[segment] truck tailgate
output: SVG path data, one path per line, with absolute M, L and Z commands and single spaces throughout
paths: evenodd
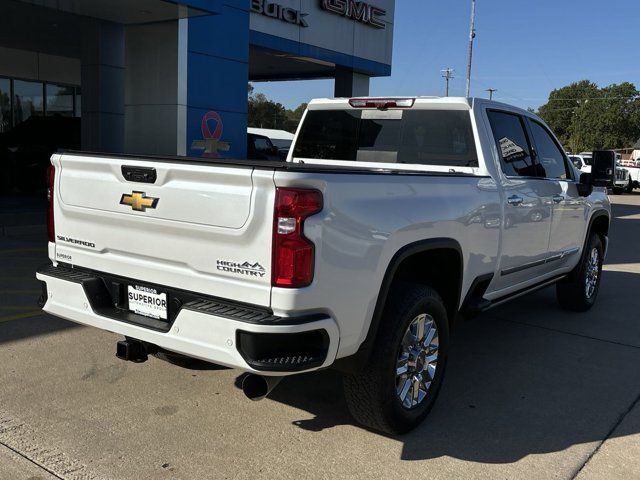
M 271 241 L 274 192 L 273 169 L 259 169 L 252 165 L 243 166 L 191 163 L 176 161 L 152 161 L 127 157 L 74 154 L 55 154 L 51 159 L 56 170 L 54 211 L 56 242 L 50 251 L 53 260 L 134 279 L 142 283 L 147 282 L 268 307 L 270 301 Z M 125 178 L 124 172 L 155 172 L 155 181 L 130 181 Z

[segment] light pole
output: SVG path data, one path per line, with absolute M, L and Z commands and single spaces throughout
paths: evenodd
M 453 75 L 454 71 L 452 68 L 448 67 L 442 70 L 441 69 L 442 77 L 446 79 L 445 80 L 446 85 L 445 92 L 445 96 L 449 96 L 449 80 L 455 77 Z
M 485 90 L 488 92 L 489 92 L 489 100 L 492 100 L 493 94 L 493 93 L 497 91 L 497 89 L 491 88 Z
M 476 33 L 475 30 L 475 12 L 476 0 L 472 0 L 471 9 L 470 33 L 469 36 L 468 61 L 467 69 L 466 88 L 466 97 L 470 97 L 471 72 L 472 64 L 473 44 Z

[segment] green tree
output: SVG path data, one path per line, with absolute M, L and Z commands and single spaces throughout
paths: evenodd
M 268 99 L 264 93 L 255 93 L 253 85 L 249 82 L 248 89 L 248 127 L 276 129 L 285 130 L 294 133 L 307 106 L 305 102 L 293 110 L 288 110 L 281 104 Z
M 539 108 L 538 113 L 552 129 L 563 145 L 570 145 L 570 130 L 575 112 L 586 99 L 597 96 L 599 92 L 598 86 L 594 83 L 587 80 L 583 80 L 552 91 L 549 96 L 548 102 Z
M 293 110 L 287 110 L 287 127 L 285 129 L 293 133 L 296 129 L 307 107 L 307 103 L 303 103 Z
M 271 101 L 262 93 L 250 95 L 248 105 L 248 123 L 250 127 L 277 129 L 285 129 L 287 118 L 286 109 L 282 104 Z
M 628 82 L 601 88 L 597 97 L 586 100 L 575 112 L 570 129 L 571 147 L 577 150 L 610 149 L 629 147 L 640 137 L 640 94 L 634 85 Z
M 601 88 L 586 79 L 552 91 L 548 102 L 539 108 L 538 114 L 547 122 L 563 144 L 573 152 L 588 151 L 605 148 L 610 149 L 629 147 L 640 135 L 640 93 L 632 83 L 626 82 Z

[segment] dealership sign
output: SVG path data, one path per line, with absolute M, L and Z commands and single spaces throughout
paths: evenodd
M 308 24 L 305 19 L 307 15 L 299 10 L 292 8 L 285 7 L 277 3 L 266 0 L 251 0 L 251 11 L 271 18 L 278 19 L 285 22 L 303 27 L 308 27 Z
M 377 28 L 383 29 L 387 26 L 380 18 L 386 15 L 386 10 L 374 6 L 362 1 L 348 0 L 321 0 L 321 5 L 324 10 L 340 15 L 371 26 Z

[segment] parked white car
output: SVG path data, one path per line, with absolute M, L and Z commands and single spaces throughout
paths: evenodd
M 629 182 L 626 189 L 627 192 L 630 193 L 636 188 L 640 188 L 640 160 L 630 160 L 623 166 L 619 167 L 624 170 L 628 173 L 629 177 Z
M 569 155 L 570 160 L 578 170 L 587 173 L 591 173 L 591 165 L 592 155 L 590 154 L 584 153 L 577 155 Z
M 640 175 L 640 168 L 633 172 L 635 176 L 635 184 L 630 169 L 621 166 L 621 156 L 619 153 L 615 153 L 616 162 L 615 181 L 612 190 L 614 194 L 620 194 L 624 192 L 630 193 L 635 186 L 638 187 L 638 182 Z M 569 158 L 576 168 L 585 173 L 591 173 L 592 169 L 591 165 L 593 156 L 592 152 L 581 152 L 580 154 L 574 155 L 569 155 Z
M 284 130 L 269 129 L 249 127 L 247 129 L 247 133 L 252 134 L 266 136 L 271 140 L 272 144 L 280 149 L 289 149 L 292 143 L 295 135 L 291 133 Z

